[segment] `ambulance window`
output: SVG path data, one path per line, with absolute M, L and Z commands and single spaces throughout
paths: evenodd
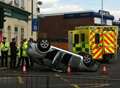
M 95 34 L 95 42 L 97 45 L 100 41 L 100 35 L 99 34 Z
M 83 33 L 81 33 L 81 42 L 84 42 L 85 40 L 85 34 Z
M 79 43 L 79 34 L 75 34 L 74 37 L 74 39 L 75 43 Z

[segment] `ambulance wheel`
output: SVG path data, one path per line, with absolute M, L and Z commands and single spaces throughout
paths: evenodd
M 50 41 L 46 39 L 39 39 L 37 43 L 37 45 L 38 49 L 42 52 L 47 52 L 50 48 Z

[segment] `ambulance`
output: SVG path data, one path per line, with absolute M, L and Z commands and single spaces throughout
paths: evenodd
M 116 26 L 81 26 L 79 27 L 75 27 L 75 29 L 74 30 L 70 30 L 68 33 L 68 41 L 69 51 L 79 54 L 80 53 L 87 53 L 91 54 L 93 59 L 95 60 L 108 62 L 112 61 L 112 60 L 115 56 L 117 53 L 117 43 L 118 31 L 118 27 Z

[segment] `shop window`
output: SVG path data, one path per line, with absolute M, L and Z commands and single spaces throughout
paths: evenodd
M 19 2 L 20 4 L 19 0 L 14 0 L 14 5 L 17 7 L 19 7 Z
M 21 8 L 24 9 L 24 0 L 21 0 Z
M 17 40 L 18 37 L 18 27 L 15 27 L 14 32 L 14 34 Z
M 8 28 L 8 40 L 10 43 L 11 39 L 11 26 L 8 26 L 7 30 Z
M 21 40 L 25 39 L 24 38 L 24 28 L 21 28 Z

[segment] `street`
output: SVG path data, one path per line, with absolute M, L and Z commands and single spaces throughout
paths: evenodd
M 71 72 L 70 74 L 66 73 L 64 73 L 54 72 L 46 68 L 42 68 L 36 67 L 36 68 L 25 73 L 19 70 L 1 69 L 0 76 L 0 85 L 4 88 L 119 88 L 120 84 L 120 75 L 119 77 L 120 71 L 119 72 L 120 63 L 119 57 L 120 57 L 119 55 L 118 58 L 115 62 L 108 64 L 107 63 L 108 74 L 102 74 L 100 69 L 96 72 Z

